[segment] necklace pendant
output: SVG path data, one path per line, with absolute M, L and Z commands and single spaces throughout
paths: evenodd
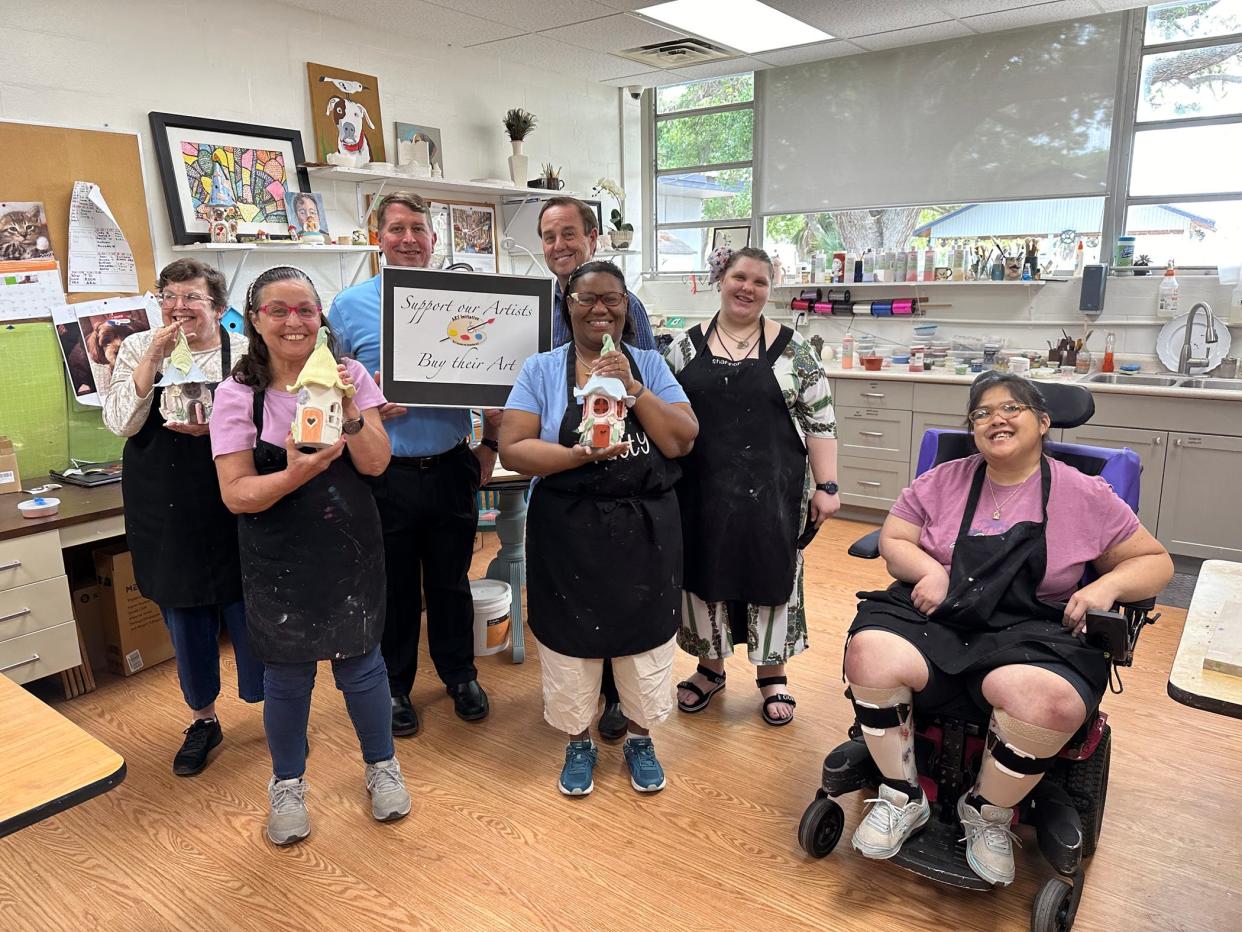
M 749 340 L 745 341 L 737 340 L 735 346 L 738 350 L 745 349 L 749 346 Z
M 995 509 L 992 514 L 992 519 L 995 521 L 999 521 L 1001 517 L 1000 509 Z

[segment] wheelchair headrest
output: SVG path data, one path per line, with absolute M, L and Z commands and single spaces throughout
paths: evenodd
M 1090 391 L 1078 384 L 1058 382 L 1039 382 L 1023 379 L 1019 376 L 989 372 L 979 374 L 972 384 L 972 393 L 977 386 L 994 381 L 999 384 L 1016 379 L 1020 379 L 1035 390 L 1043 399 L 1053 428 L 1072 428 L 1087 423 L 1095 411 L 1094 399 Z

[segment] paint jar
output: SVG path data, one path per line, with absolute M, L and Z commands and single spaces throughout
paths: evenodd
M 848 334 L 843 337 L 841 351 L 841 367 L 844 369 L 852 369 L 854 365 L 854 337 Z
M 982 358 L 976 358 L 970 360 L 969 366 L 972 373 L 980 373 L 983 371 L 984 365 Z
M 1059 373 L 1062 378 L 1071 378 L 1077 373 L 1074 365 L 1063 365 L 1059 367 Z
M 1026 375 L 1030 369 L 1030 360 L 1024 356 L 1014 356 L 1009 359 L 1009 370 L 1015 374 L 1022 375 Z
M 909 368 L 909 372 L 923 372 L 926 348 L 923 344 L 912 344 L 910 349 Z

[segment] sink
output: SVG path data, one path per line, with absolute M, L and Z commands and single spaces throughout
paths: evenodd
M 1217 390 L 1225 390 L 1242 392 L 1242 379 L 1233 379 L 1202 377 L 1186 379 L 1178 387 L 1185 388 Z
M 1096 373 L 1082 380 L 1087 383 L 1121 385 L 1169 387 L 1176 386 L 1182 383 L 1186 376 L 1176 375 L 1141 374 L 1107 373 Z

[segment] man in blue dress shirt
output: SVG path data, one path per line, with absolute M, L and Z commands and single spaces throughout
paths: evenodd
M 394 453 L 389 468 L 373 485 L 384 533 L 387 592 L 386 621 L 381 646 L 389 677 L 394 735 L 416 735 L 420 724 L 409 697 L 416 676 L 424 593 L 430 655 L 460 718 L 475 722 L 488 716 L 489 702 L 478 682 L 474 662 L 473 603 L 468 578 L 478 520 L 477 490 L 491 475 L 496 459 L 499 412 L 487 412 L 481 444 L 473 449 L 466 443 L 472 425 L 467 409 L 409 408 L 388 404 L 381 411 Z M 419 268 L 428 266 L 436 240 L 428 204 L 418 195 L 401 192 L 387 195 L 377 209 L 380 248 L 388 265 Z M 355 358 L 378 377 L 380 362 L 380 275 L 340 292 L 332 303 L 328 321 L 344 353 Z
M 594 257 L 598 241 L 599 227 L 595 210 L 584 202 L 570 196 L 557 196 L 544 201 L 538 217 L 538 231 L 548 269 L 557 279 L 554 291 L 553 343 L 556 347 L 570 341 L 571 333 L 563 320 L 564 287 L 574 269 Z M 611 661 L 605 660 L 601 687 L 605 707 L 597 726 L 602 737 L 617 741 L 626 734 L 626 723 L 613 677 Z M 634 294 L 630 293 L 628 299 L 628 315 L 634 324 L 635 334 L 633 344 L 639 349 L 656 349 L 657 345 L 645 307 Z

